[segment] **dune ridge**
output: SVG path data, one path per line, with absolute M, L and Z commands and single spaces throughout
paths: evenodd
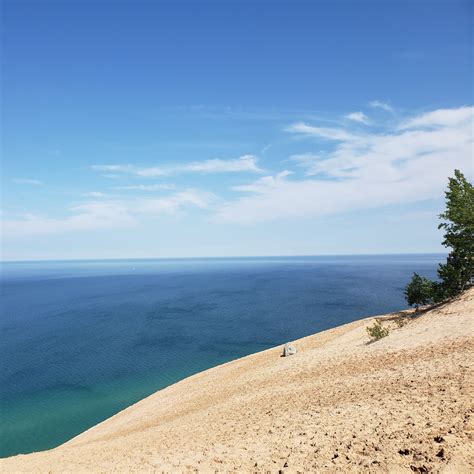
M 283 347 L 277 347 L 204 371 L 157 392 L 55 449 L 0 460 L 0 471 L 5 472 L 187 472 L 191 471 L 210 472 L 300 472 L 317 471 L 474 472 L 473 376 L 474 358 L 474 287 L 450 302 L 427 311 L 414 318 L 410 311 L 363 319 L 295 341 L 298 353 L 286 358 L 280 357 Z M 366 329 L 376 318 L 391 330 L 387 338 L 368 344 Z M 407 322 L 400 327 L 397 321 Z

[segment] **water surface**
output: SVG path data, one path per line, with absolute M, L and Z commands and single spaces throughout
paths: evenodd
M 14 262 L 1 264 L 0 373 L 0 457 L 41 450 L 56 446 L 159 389 L 197 372 L 224 362 L 369 315 L 380 314 L 406 307 L 402 290 L 414 270 L 433 279 L 443 255 L 398 255 L 394 256 L 308 257 L 216 259 Z

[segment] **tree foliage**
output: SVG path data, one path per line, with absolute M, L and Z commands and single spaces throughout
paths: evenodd
M 434 291 L 434 287 L 433 289 L 434 282 L 426 278 L 414 273 L 412 279 L 406 287 L 405 290 L 405 297 L 407 301 L 410 306 L 415 306 L 416 310 L 421 305 L 425 305 L 430 303 L 433 301 Z
M 451 297 L 464 290 L 474 276 L 474 188 L 459 170 L 455 170 L 455 177 L 449 179 L 448 191 L 446 193 L 446 211 L 439 216 L 444 221 L 437 227 L 445 230 L 443 245 L 452 249 L 445 264 L 440 265 L 438 274 L 442 282 L 445 297 Z
M 461 171 L 455 170 L 454 177 L 449 178 L 448 188 L 446 192 L 446 210 L 439 216 L 442 221 L 437 228 L 445 230 L 443 245 L 451 250 L 446 262 L 439 265 L 438 273 L 439 281 L 435 282 L 422 277 L 415 273 L 405 290 L 405 296 L 409 305 L 418 307 L 420 305 L 442 301 L 458 294 L 471 284 L 474 277 L 474 187 L 465 177 Z

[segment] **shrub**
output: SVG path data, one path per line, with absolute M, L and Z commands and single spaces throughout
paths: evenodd
M 371 342 L 374 342 L 380 339 L 389 335 L 389 331 L 388 329 L 383 327 L 381 323 L 379 321 L 375 321 L 374 325 L 372 327 L 368 327 L 366 328 L 367 332 L 371 339 Z

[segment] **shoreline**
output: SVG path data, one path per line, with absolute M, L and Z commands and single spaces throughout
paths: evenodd
M 474 468 L 472 422 L 473 405 L 468 394 L 472 382 L 474 289 L 470 289 L 453 301 L 427 311 L 399 328 L 395 320 L 399 314 L 410 314 L 410 310 L 362 319 L 294 341 L 299 353 L 286 358 L 280 357 L 282 345 L 222 364 L 186 378 L 155 393 L 118 413 L 52 450 L 0 459 L 0 470 L 30 472 L 136 470 L 188 471 L 269 470 L 372 470 L 455 469 L 456 473 Z M 390 328 L 390 336 L 370 345 L 365 329 L 377 319 Z

